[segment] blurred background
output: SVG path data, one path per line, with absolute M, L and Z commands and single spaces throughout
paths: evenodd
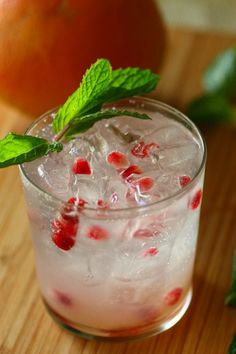
M 78 86 L 87 67 L 99 57 L 104 57 L 110 60 L 114 68 L 132 66 L 147 68 L 160 73 L 163 79 L 158 88 L 158 97 L 184 111 L 189 102 L 205 92 L 202 83 L 204 71 L 218 54 L 235 45 L 236 23 L 236 0 L 86 0 L 66 1 L 60 0 L 42 1 L 17 0 L 10 2 L 0 0 L 0 121 L 17 121 L 12 125 L 15 131 L 23 130 L 23 123 L 19 124 L 19 114 L 28 126 L 28 118 L 35 118 L 49 109 L 63 103 L 66 99 Z M 236 48 L 226 58 L 219 68 L 221 78 L 226 78 L 223 83 L 236 91 Z M 224 117 L 231 110 L 225 101 Z M 184 79 L 185 83 L 182 96 L 179 85 Z M 191 58 L 186 67 L 185 59 Z M 209 83 L 216 81 L 210 76 Z M 214 105 L 210 101 L 210 111 Z M 216 77 L 220 76 L 216 69 Z M 6 132 L 9 127 L 5 125 Z M 185 76 L 180 75 L 184 72 Z
M 185 26 L 207 30 L 231 32 L 236 33 L 236 0 L 155 0 L 160 6 L 165 20 L 167 24 L 177 26 Z

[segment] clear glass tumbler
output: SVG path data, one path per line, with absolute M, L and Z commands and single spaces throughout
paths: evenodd
M 150 99 L 136 98 L 116 103 L 117 106 L 148 112 L 158 124 L 158 120 L 155 115 L 161 115 L 185 128 L 199 147 L 198 161 L 195 161 L 195 171 L 191 181 L 183 182 L 183 187 L 168 197 L 150 204 L 120 209 L 106 209 L 102 212 L 87 206 L 79 207 L 61 200 L 42 188 L 39 177 L 35 178 L 30 164 L 21 165 L 20 169 L 26 197 L 36 259 L 36 266 L 39 284 L 44 302 L 48 311 L 61 326 L 87 339 L 118 340 L 129 340 L 157 334 L 173 326 L 185 313 L 191 301 L 192 289 L 192 276 L 198 231 L 206 155 L 205 144 L 196 126 L 184 115 L 170 106 Z M 70 232 L 74 233 L 73 224 L 79 226 L 74 247 L 67 251 L 58 248 L 51 240 L 52 225 L 58 212 L 63 214 L 64 220 L 72 220 Z M 54 110 L 45 114 L 28 129 L 27 134 L 38 135 L 51 122 Z M 86 230 L 94 227 L 98 235 L 102 236 L 100 242 L 84 237 Z M 140 127 L 143 121 L 139 121 Z

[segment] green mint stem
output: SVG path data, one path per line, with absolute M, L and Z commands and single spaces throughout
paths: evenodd
M 59 142 L 61 139 L 62 141 L 62 139 L 69 130 L 71 127 L 71 123 L 69 123 L 54 137 L 54 141 Z

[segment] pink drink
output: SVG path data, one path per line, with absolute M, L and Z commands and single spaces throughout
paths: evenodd
M 191 299 L 191 283 L 197 238 L 204 175 L 205 147 L 197 128 L 179 112 L 159 102 L 142 98 L 137 98 L 116 103 L 114 106 L 146 113 L 153 118 L 149 121 L 123 117 L 100 121 L 88 131 L 67 143 L 62 152 L 25 164 L 21 169 L 28 207 L 36 258 L 37 272 L 43 298 L 49 311 L 59 323 L 87 338 L 119 338 L 130 339 L 158 333 L 174 325 L 183 315 L 187 309 Z M 28 130 L 29 134 L 48 138 L 52 137 L 51 124 L 53 112 L 47 113 Z

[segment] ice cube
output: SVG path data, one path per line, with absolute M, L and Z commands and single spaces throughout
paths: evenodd
M 160 149 L 159 156 L 159 164 L 162 169 L 167 171 L 170 169 L 183 172 L 190 175 L 189 170 L 190 169 L 192 175 L 192 170 L 197 157 L 199 152 L 198 146 L 193 142 L 188 141 L 188 143 L 182 144 L 184 143 L 179 143 L 171 146 Z
M 57 197 L 64 199 L 67 194 L 69 190 L 70 170 L 67 164 L 64 165 L 59 159 L 52 158 L 51 156 L 48 156 L 43 159 L 42 163 L 38 165 L 37 169 L 39 178 L 40 178 L 41 187 L 49 193 L 56 194 Z
M 143 206 L 165 198 L 174 193 L 182 187 L 178 182 L 179 176 L 188 175 L 192 178 L 199 166 L 200 157 L 198 144 L 193 138 L 190 132 L 179 124 L 155 112 L 149 112 L 153 119 L 145 121 L 127 117 L 122 117 L 99 121 L 94 126 L 84 133 L 79 135 L 64 145 L 63 151 L 58 154 L 52 154 L 45 158 L 38 160 L 35 165 L 29 165 L 30 174 L 43 189 L 65 200 L 69 198 L 78 196 L 89 202 L 91 206 L 97 207 L 98 199 L 104 201 L 111 208 L 127 208 L 135 206 Z M 137 166 L 143 172 L 139 175 L 135 174 L 131 176 L 134 180 L 145 178 L 152 178 L 154 183 L 151 189 L 143 190 L 132 186 L 127 179 L 123 178 L 119 169 L 107 163 L 107 155 L 113 151 L 118 151 L 126 155 L 130 166 Z M 72 174 L 72 166 L 76 158 L 85 158 L 89 163 L 93 173 L 89 176 Z M 140 140 L 151 148 L 145 156 L 136 156 L 132 153 L 132 149 Z M 146 110 L 141 104 L 139 110 Z M 32 166 L 36 166 L 37 176 L 35 170 Z
M 73 181 L 70 186 L 71 186 L 71 195 L 81 198 L 87 202 L 89 206 L 97 207 L 97 203 L 100 198 L 101 193 L 100 188 L 100 184 L 98 183 L 89 176 L 85 176 L 85 175 L 80 176 L 76 175 L 78 176 L 73 176 Z
M 171 124 L 166 124 L 154 129 L 151 133 L 152 134 L 146 134 L 146 135 L 142 137 L 145 138 L 145 141 L 155 141 L 161 145 L 159 146 L 164 146 L 172 144 L 179 141 L 181 138 L 182 142 L 188 135 L 181 129 L 179 129 L 179 127 L 175 122 L 171 122 Z

